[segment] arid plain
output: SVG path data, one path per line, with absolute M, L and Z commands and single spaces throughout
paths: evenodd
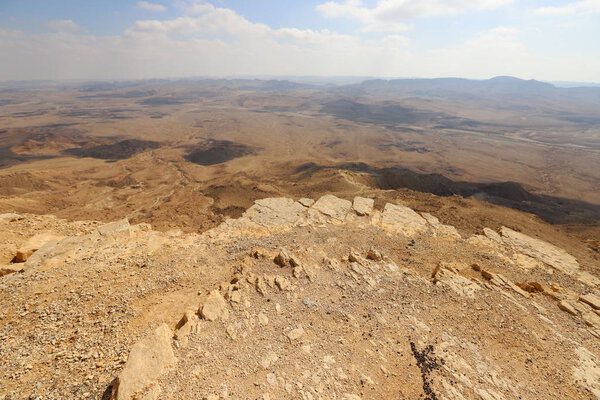
M 545 83 L 502 77 L 484 81 L 458 79 L 371 81 L 340 86 L 263 80 L 165 80 L 118 82 L 23 82 L 0 85 L 0 399 L 211 399 L 416 399 L 490 400 L 566 398 L 583 399 L 600 398 L 600 116 L 600 91 L 592 88 L 562 89 Z
M 0 211 L 51 213 L 63 218 L 109 220 L 127 217 L 134 222 L 148 222 L 160 229 L 179 228 L 188 231 L 203 231 L 230 216 L 239 216 L 255 199 L 282 195 L 309 196 L 330 193 L 339 195 L 406 188 L 445 196 L 455 194 L 466 198 L 486 200 L 537 214 L 543 219 L 579 232 L 593 230 L 600 217 L 600 96 L 597 89 L 559 89 L 543 83 L 505 77 L 484 81 L 450 80 L 423 80 L 373 81 L 341 86 L 319 86 L 281 81 L 239 80 L 189 80 L 45 84 L 40 87 L 26 84 L 4 85 L 0 112 Z

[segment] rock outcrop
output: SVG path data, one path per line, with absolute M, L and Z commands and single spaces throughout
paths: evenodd
M 528 236 L 505 227 L 501 229 L 502 239 L 505 243 L 521 253 L 534 258 L 562 272 L 569 274 L 574 274 L 579 268 L 579 264 L 575 258 L 564 250 L 551 244 Z
M 35 235 L 29 239 L 27 241 L 22 247 L 20 247 L 15 256 L 14 261 L 19 263 L 24 262 L 35 252 L 44 246 L 49 244 L 54 245 L 60 240 L 65 237 L 52 232 L 46 232 Z
M 147 224 L 131 225 L 126 220 L 94 225 L 77 235 L 44 244 L 22 264 L 23 272 L 0 277 L 1 306 L 12 311 L 0 313 L 0 353 L 15 355 L 9 360 L 1 360 L 0 381 L 7 384 L 6 393 L 46 398 L 100 398 L 105 390 L 114 399 L 198 398 L 203 399 L 388 399 L 514 399 L 566 398 L 586 400 L 598 395 L 598 383 L 600 323 L 598 293 L 592 265 L 551 244 L 504 227 L 499 233 L 486 227 L 480 235 L 471 235 L 441 222 L 433 213 L 420 213 L 405 206 L 388 203 L 381 209 L 370 199 L 345 200 L 326 195 L 316 201 L 279 198 L 259 200 L 238 219 L 231 219 L 204 234 L 153 231 Z M 35 324 L 36 336 L 15 334 Z
M 152 400 L 158 399 L 160 394 L 160 388 L 155 385 L 156 380 L 169 368 L 175 365 L 176 361 L 171 344 L 173 333 L 166 324 L 162 324 L 151 334 L 134 345 L 131 350 L 125 366 L 122 372 L 113 386 L 112 398 L 116 400 L 133 400 L 137 399 Z
M 425 219 L 413 210 L 407 207 L 395 205 L 395 204 L 388 203 L 386 204 L 382 215 L 381 224 L 383 228 L 396 232 L 408 237 L 415 236 L 426 232 L 429 226 L 426 219 Z

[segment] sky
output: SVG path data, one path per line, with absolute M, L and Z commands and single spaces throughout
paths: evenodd
M 372 76 L 388 78 L 397 77 L 459 77 L 485 79 L 500 75 L 551 81 L 600 82 L 600 0 L 226 0 L 0 0 L 0 80 L 65 79 L 128 79 L 237 76 Z

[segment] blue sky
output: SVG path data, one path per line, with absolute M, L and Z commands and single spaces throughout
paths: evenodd
M 600 37 L 600 0 L 550 1 L 528 0 L 254 0 L 158 0 L 154 1 L 96 0 L 0 0 L 0 54 L 9 62 L 0 64 L 0 79 L 63 79 L 132 78 L 237 75 L 323 75 L 420 76 L 425 77 L 458 76 L 484 79 L 498 74 L 549 80 L 591 81 L 600 82 L 600 49 L 596 38 Z

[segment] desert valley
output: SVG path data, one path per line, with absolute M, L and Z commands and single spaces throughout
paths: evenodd
M 539 81 L 498 77 L 487 80 L 445 79 L 372 79 L 341 83 L 310 79 L 197 79 L 98 81 L 0 82 L 0 399 L 457 399 L 600 399 L 600 87 L 559 87 Z

